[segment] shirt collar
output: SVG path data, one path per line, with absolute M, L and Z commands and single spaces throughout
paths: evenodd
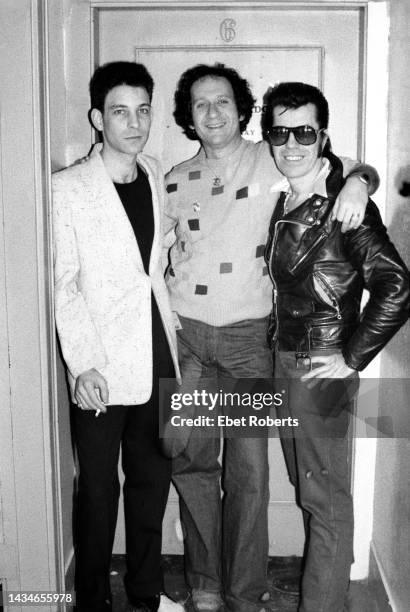
M 331 170 L 330 161 L 326 158 L 322 158 L 322 165 L 316 177 L 313 187 L 313 191 L 309 195 L 310 198 L 313 194 L 316 194 L 323 197 L 327 197 L 326 180 Z M 284 176 L 272 186 L 270 190 L 272 192 L 284 192 L 289 194 L 293 192 L 292 191 L 288 179 Z

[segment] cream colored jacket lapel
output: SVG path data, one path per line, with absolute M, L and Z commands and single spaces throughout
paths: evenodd
M 167 293 L 160 263 L 164 194 L 162 168 L 154 158 L 141 154 L 138 161 L 148 175 L 152 193 L 155 229 L 148 276 L 144 271 L 141 255 L 130 223 L 112 182 L 105 169 L 100 153 L 101 146 L 96 145 L 87 161 L 53 175 L 53 235 L 55 262 L 55 306 L 57 327 L 72 389 L 76 378 L 81 372 L 94 367 L 106 377 L 109 386 L 110 404 L 129 404 L 146 402 L 150 395 L 152 374 L 151 317 L 151 290 L 156 298 L 178 375 L 175 331 Z

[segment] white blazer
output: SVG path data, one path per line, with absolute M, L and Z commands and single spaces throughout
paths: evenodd
M 56 321 L 63 354 L 67 367 L 72 397 L 76 376 L 91 368 L 97 369 L 107 380 L 109 392 L 109 404 L 142 404 L 151 397 L 152 383 L 151 288 L 155 296 L 168 340 L 178 381 L 180 378 L 177 359 L 175 327 L 161 265 L 162 232 L 164 201 L 163 171 L 157 160 L 145 154 L 138 155 L 138 162 L 146 171 L 151 188 L 155 228 L 148 275 L 145 271 L 134 232 L 111 179 L 106 170 L 100 154 L 101 145 L 95 145 L 87 161 L 53 174 L 53 231 L 55 274 L 55 305 Z

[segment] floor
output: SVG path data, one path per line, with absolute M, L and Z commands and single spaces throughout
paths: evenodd
M 275 557 L 269 559 L 268 572 L 268 577 L 270 596 L 269 604 L 263 604 L 267 612 L 297 612 L 298 595 L 282 592 L 276 589 L 274 584 L 281 579 L 298 575 L 300 564 L 300 557 Z M 166 592 L 177 601 L 187 602 L 189 598 L 183 572 L 183 556 L 163 556 Z M 122 584 L 122 577 L 125 571 L 125 558 L 121 555 L 114 555 L 112 563 L 111 580 L 114 603 L 114 612 L 129 612 L 130 608 L 127 603 Z M 350 612 L 378 612 L 379 609 L 366 584 L 361 582 L 354 582 L 351 586 L 351 605 Z M 188 602 L 186 608 L 187 612 L 193 612 Z

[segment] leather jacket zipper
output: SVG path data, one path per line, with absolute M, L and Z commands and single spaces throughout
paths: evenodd
M 318 247 L 323 241 L 327 239 L 329 233 L 322 231 L 318 237 L 314 241 L 309 248 L 292 268 L 290 268 L 290 273 L 294 275 L 297 271 L 303 264 L 306 259 L 314 249 Z
M 274 235 L 272 240 L 270 254 L 269 259 L 268 272 L 272 282 L 273 286 L 274 304 L 275 324 L 275 331 L 274 335 L 272 339 L 272 344 L 276 341 L 279 331 L 278 306 L 277 308 L 278 294 L 277 285 L 275 281 L 274 277 L 271 271 L 272 267 L 272 261 L 277 239 L 278 227 L 279 223 L 291 223 L 297 225 L 303 225 L 311 228 L 311 225 L 304 222 L 280 219 L 275 224 L 275 228 Z
M 279 224 L 284 223 L 290 223 L 296 225 L 300 225 L 308 227 L 313 227 L 310 223 L 285 219 L 280 219 L 275 224 L 275 229 L 270 251 L 268 271 L 273 285 L 274 305 L 275 323 L 276 323 L 274 336 L 271 342 L 275 342 L 279 332 L 279 324 L 277 303 L 278 295 L 277 286 L 273 275 L 271 271 L 272 267 L 272 261 L 277 239 L 278 229 Z M 322 231 L 307 251 L 302 257 L 290 270 L 293 275 L 300 265 L 302 265 L 305 260 L 314 248 L 315 248 L 328 237 L 327 232 Z M 336 300 L 336 305 L 338 313 L 338 318 L 341 318 L 338 305 Z
M 272 345 L 276 340 L 278 335 L 279 327 L 278 312 L 277 303 L 278 295 L 277 286 L 274 278 L 271 272 L 271 264 L 273 251 L 273 247 L 272 247 L 269 259 L 269 263 L 268 270 L 273 286 L 274 306 L 275 326 L 275 330 L 274 334 L 272 338 Z
M 332 305 L 335 309 L 337 314 L 337 320 L 342 318 L 339 304 L 337 298 L 333 289 L 322 273 L 318 271 L 313 272 L 314 277 L 318 280 L 322 288 L 329 299 Z
M 307 337 L 308 349 L 309 355 L 311 352 L 312 338 L 312 334 L 313 328 L 311 324 L 309 322 L 306 326 L 307 333 Z
M 321 232 L 308 249 L 295 264 L 292 268 L 289 269 L 289 272 L 294 275 L 297 271 L 303 264 L 306 259 L 314 249 L 318 247 L 322 242 L 328 238 L 328 233 L 323 230 Z M 276 222 L 275 226 L 275 230 L 274 237 L 272 245 L 272 251 L 275 244 L 277 236 L 278 225 L 281 223 L 288 223 L 296 225 L 304 226 L 309 228 L 312 227 L 312 224 L 307 222 L 290 220 L 288 219 L 281 219 Z
M 268 272 L 272 282 L 273 286 L 274 305 L 275 327 L 275 331 L 272 340 L 272 344 L 275 343 L 278 336 L 279 330 L 278 307 L 277 304 L 278 298 L 278 294 L 277 285 L 274 277 L 271 271 L 272 267 L 272 262 L 275 246 L 277 235 L 277 226 L 280 221 L 275 223 L 275 228 L 274 235 L 272 240 L 270 253 L 269 258 Z

